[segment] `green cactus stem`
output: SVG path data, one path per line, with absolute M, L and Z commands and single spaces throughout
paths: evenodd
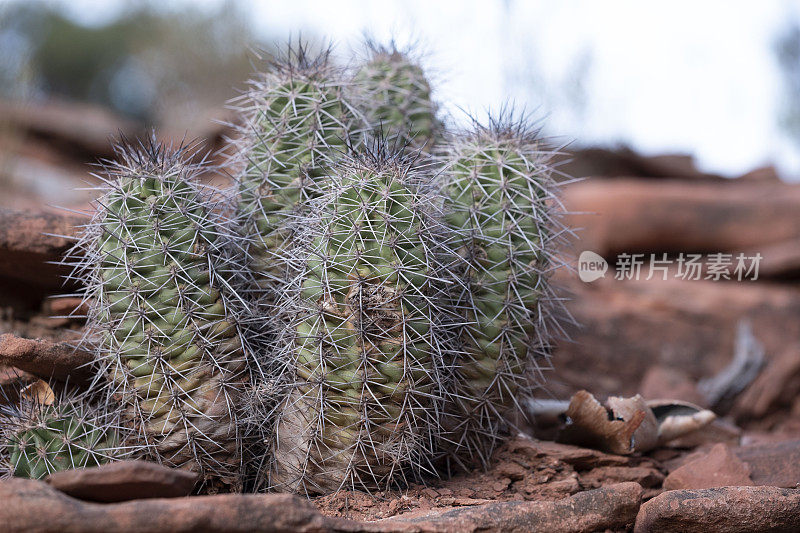
M 346 96 L 348 84 L 341 71 L 331 63 L 329 49 L 317 55 L 311 54 L 302 42 L 294 47 L 290 45 L 286 56 L 272 62 L 268 72 L 252 80 L 243 96 L 233 101 L 232 106 L 244 118 L 238 128 L 240 140 L 239 154 L 244 160 L 239 182 L 240 202 L 239 208 L 245 231 L 254 240 L 249 252 L 257 286 L 256 293 L 271 302 L 281 290 L 286 274 L 282 251 L 294 238 L 293 227 L 308 201 L 315 196 L 330 164 L 345 152 L 349 143 L 356 143 L 364 127 L 363 118 Z
M 119 426 L 119 413 L 103 403 L 91 399 L 85 394 L 69 391 L 63 393 L 53 402 L 42 402 L 35 399 L 21 399 L 18 404 L 9 402 L 0 409 L 0 469 L 8 475 L 33 479 L 41 479 L 53 473 L 71 469 L 98 466 L 107 462 L 124 458 L 130 451 L 122 446 L 121 435 L 125 432 Z
M 472 132 L 452 140 L 447 157 L 446 185 L 448 200 L 447 221 L 461 239 L 460 253 L 465 263 L 459 274 L 467 290 L 456 297 L 465 318 L 460 337 L 461 353 L 456 364 L 455 405 L 453 413 L 455 425 L 448 437 L 460 455 L 486 463 L 507 428 L 511 425 L 521 397 L 543 382 L 541 371 L 549 365 L 550 340 L 559 330 L 560 304 L 549 283 L 549 275 L 559 264 L 553 253 L 564 232 L 559 220 L 559 205 L 550 160 L 553 152 L 524 120 L 515 120 L 512 113 L 484 127 L 476 124 Z
M 369 57 L 354 73 L 354 87 L 362 93 L 361 101 L 366 119 L 375 130 L 380 130 L 387 139 L 402 147 L 418 150 L 430 151 L 434 141 L 440 134 L 441 126 L 436 116 L 437 109 L 431 97 L 431 87 L 419 62 L 413 59 L 411 52 L 399 50 L 394 43 L 384 47 L 372 41 L 366 43 Z
M 118 161 L 105 165 L 102 192 L 94 218 L 85 229 L 76 249 L 84 255 L 75 274 L 87 283 L 86 298 L 91 302 L 86 339 L 95 343 L 99 359 L 105 363 L 113 397 L 125 405 L 127 422 L 137 433 L 144 456 L 163 464 L 198 472 L 208 490 L 237 490 L 241 488 L 241 437 L 237 423 L 240 393 L 247 379 L 248 348 L 240 333 L 240 325 L 234 302 L 240 300 L 232 292 L 229 274 L 245 268 L 239 263 L 241 246 L 222 214 L 221 205 L 195 180 L 206 166 L 190 162 L 195 151 L 184 146 L 174 150 L 151 139 L 137 146 L 126 144 L 117 147 Z
M 271 484 L 276 490 L 306 493 L 323 493 L 346 488 L 370 490 L 402 484 L 407 476 L 431 470 L 442 403 L 446 344 L 440 320 L 446 314 L 438 286 L 440 261 L 444 248 L 435 200 L 413 186 L 423 180 L 418 170 L 400 156 L 392 156 L 379 147 L 341 162 L 334 170 L 331 187 L 308 224 L 307 247 L 297 256 L 306 267 L 298 292 L 285 306 L 288 311 L 285 358 L 289 359 L 286 399 L 281 405 L 274 437 L 275 453 Z

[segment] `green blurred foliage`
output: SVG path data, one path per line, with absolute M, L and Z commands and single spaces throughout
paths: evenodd
M 23 0 L 6 5 L 0 15 L 0 96 L 10 97 L 50 95 L 108 106 L 123 114 L 154 124 L 172 121 L 176 117 L 222 105 L 252 72 L 250 49 L 270 51 L 271 45 L 257 40 L 240 5 L 231 1 L 211 10 L 201 10 L 188 5 L 184 9 L 169 11 L 147 4 L 123 11 L 118 18 L 100 26 L 84 27 L 51 5 Z

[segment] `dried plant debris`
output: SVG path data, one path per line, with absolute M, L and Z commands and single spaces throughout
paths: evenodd
M 705 396 L 707 404 L 714 408 L 727 410 L 739 394 L 749 386 L 758 376 L 765 363 L 765 352 L 763 344 L 753 334 L 752 327 L 749 321 L 743 320 L 738 323 L 733 357 L 729 365 L 717 374 L 698 383 L 698 390 Z
M 593 447 L 607 452 L 626 455 L 637 452 L 646 452 L 677 438 L 695 432 L 711 423 L 716 417 L 713 412 L 689 403 L 670 400 L 646 401 L 639 395 L 629 398 L 609 397 L 604 406 L 586 391 L 579 391 L 573 397 L 565 414 L 566 422 L 559 436 L 559 441 Z
M 709 425 L 716 419 L 716 415 L 711 411 L 691 403 L 674 400 L 651 400 L 646 403 L 655 416 L 658 423 L 658 444 L 663 445 L 673 440 L 693 433 Z

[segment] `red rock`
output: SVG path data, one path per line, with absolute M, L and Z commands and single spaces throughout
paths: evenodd
M 646 181 L 633 179 L 612 179 L 608 180 L 589 180 L 568 185 L 564 191 L 564 203 L 569 211 L 585 214 L 571 216 L 569 222 L 572 227 L 581 227 L 581 246 L 605 256 L 622 252 L 684 252 L 707 251 L 720 252 L 742 250 L 800 238 L 800 218 L 796 215 L 800 200 L 800 186 L 780 183 L 756 183 L 749 181 L 690 182 L 675 180 Z
M 800 291 L 796 287 L 757 283 L 717 283 L 710 281 L 657 280 L 633 282 L 603 279 L 587 285 L 564 272 L 559 281 L 570 289 L 573 296 L 567 307 L 581 327 L 568 326 L 567 332 L 574 342 L 562 342 L 557 345 L 552 360 L 554 367 L 553 375 L 558 377 L 555 392 L 559 397 L 568 397 L 577 390 L 585 389 L 599 397 L 610 395 L 632 396 L 636 394 L 647 371 L 654 365 L 677 368 L 695 381 L 715 375 L 727 366 L 733 357 L 737 325 L 743 318 L 750 321 L 754 335 L 764 346 L 767 359 L 786 350 L 787 339 L 800 339 Z
M 782 442 L 758 444 L 740 447 L 733 450 L 737 457 L 748 465 L 750 469 L 750 476 L 756 485 L 767 485 L 788 488 L 796 488 L 800 482 L 800 440 L 791 440 Z
M 742 430 L 737 426 L 728 420 L 718 418 L 700 430 L 678 438 L 669 441 L 668 445 L 674 448 L 689 449 L 721 443 L 731 446 L 738 446 L 741 440 Z
M 708 453 L 686 463 L 670 473 L 664 481 L 663 487 L 665 490 L 700 489 L 727 486 L 751 486 L 753 482 L 749 475 L 749 468 L 725 444 L 716 444 Z
M 792 278 L 796 279 L 800 273 L 800 239 L 791 239 L 771 244 L 761 245 L 754 248 L 740 251 L 747 256 L 753 256 L 757 253 L 761 254 L 762 258 L 759 265 L 759 277 L 783 279 L 788 278 Z
M 686 373 L 678 369 L 661 365 L 655 365 L 648 369 L 643 378 L 640 387 L 640 395 L 648 400 L 665 399 L 665 398 L 680 400 L 704 406 L 705 400 L 702 395 L 698 392 L 696 384 Z
M 763 182 L 773 182 L 780 183 L 781 179 L 776 168 L 772 165 L 767 165 L 758 167 L 738 177 L 739 180 Z
M 285 494 L 240 495 L 232 494 L 178 498 L 137 500 L 128 502 L 103 504 L 86 502 L 72 498 L 39 481 L 23 479 L 9 479 L 0 482 L 0 528 L 6 533 L 26 532 L 51 533 L 79 532 L 84 533 L 154 533 L 167 531 L 175 533 L 203 532 L 230 533 L 257 531 L 282 532 L 297 532 L 356 531 L 357 524 L 343 520 L 324 518 L 307 499 Z
M 610 466 L 594 468 L 582 474 L 580 478 L 584 487 L 598 487 L 612 483 L 629 482 L 635 482 L 645 488 L 649 488 L 660 487 L 665 478 L 663 473 L 654 466 L 631 466 L 619 467 Z
M 170 468 L 154 463 L 142 461 L 120 461 L 93 468 L 77 469 L 59 472 L 50 475 L 46 480 L 51 486 L 68 495 L 83 500 L 101 502 L 117 502 L 149 498 L 171 498 L 187 496 L 192 492 L 197 480 L 197 474 L 178 469 Z
M 39 481 L 20 479 L 0 480 L 0 523 L 4 532 L 117 532 L 243 532 L 247 531 L 292 532 L 431 532 L 465 531 L 590 532 L 599 530 L 629 528 L 633 523 L 641 501 L 642 489 L 637 483 L 624 483 L 584 492 L 558 501 L 546 502 L 495 502 L 436 512 L 425 511 L 373 522 L 358 522 L 322 516 L 308 500 L 296 496 L 284 494 L 237 495 L 233 494 L 176 498 L 160 498 L 101 504 L 77 500 Z
M 66 316 L 79 318 L 88 314 L 88 306 L 83 298 L 75 297 L 59 297 L 46 300 L 43 311 L 49 315 L 54 316 Z
M 66 214 L 56 214 L 44 211 L 21 211 L 2 208 L 0 212 L 0 278 L 21 282 L 42 288 L 60 290 L 63 285 L 62 275 L 70 270 L 46 262 L 61 260 L 64 252 L 72 246 L 73 241 L 65 236 L 73 235 L 77 226 L 85 223 L 87 219 L 76 215 Z
M 512 440 L 508 445 L 511 451 L 519 453 L 527 452 L 535 456 L 550 456 L 575 467 L 576 470 L 588 470 L 600 466 L 622 466 L 631 464 L 631 457 L 609 454 L 594 449 L 542 440 L 520 438 Z
M 652 156 L 645 156 L 625 147 L 612 150 L 594 147 L 571 150 L 568 156 L 558 157 L 559 169 L 568 175 L 578 177 L 603 177 L 636 176 L 637 180 L 647 179 L 676 178 L 697 181 L 719 181 L 725 179 L 718 175 L 704 173 L 698 170 L 691 155 L 679 154 L 667 154 Z
M 712 531 L 716 533 L 795 533 L 800 530 L 800 491 L 773 487 L 723 487 L 697 490 L 667 491 L 641 505 L 633 532 L 638 533 L 706 533 Z
M 558 501 L 544 502 L 527 501 L 492 503 L 440 512 L 400 516 L 360 525 L 359 531 L 380 532 L 479 532 L 490 531 L 544 533 L 587 533 L 609 529 L 628 529 L 633 523 L 641 501 L 642 489 L 637 483 L 622 483 L 594 490 L 582 492 Z
M 732 412 L 737 419 L 750 419 L 761 418 L 778 408 L 790 406 L 800 393 L 800 347 L 794 346 L 784 350 L 770 360 L 766 367 L 753 382 L 737 399 Z
M 11 366 L 4 365 L 0 365 L 0 387 L 3 387 L 16 384 L 22 381 L 30 381 L 36 378 L 32 375 Z
M 0 115 L 17 130 L 27 133 L 37 139 L 51 139 L 56 144 L 65 145 L 72 150 L 81 152 L 95 158 L 99 156 L 114 156 L 109 136 L 122 133 L 131 138 L 140 133 L 136 123 L 114 115 L 103 107 L 79 103 L 51 100 L 32 106 L 0 101 Z
M 52 378 L 63 379 L 69 376 L 79 379 L 86 377 L 89 371 L 88 365 L 93 361 L 93 355 L 77 349 L 73 346 L 65 342 L 54 343 L 46 340 L 39 339 L 35 340 L 21 338 L 11 334 L 0 335 L 0 364 L 12 366 L 46 379 Z

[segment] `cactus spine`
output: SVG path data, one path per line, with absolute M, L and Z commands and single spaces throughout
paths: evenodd
M 461 454 L 487 462 L 517 404 L 517 396 L 536 385 L 542 368 L 548 364 L 550 338 L 557 323 L 551 319 L 559 306 L 548 283 L 548 274 L 554 268 L 553 247 L 561 234 L 556 208 L 555 185 L 548 162 L 552 154 L 537 135 L 523 120 L 515 121 L 513 114 L 484 127 L 477 124 L 471 133 L 451 141 L 448 157 L 448 221 L 461 238 L 460 253 L 466 263 L 459 273 L 467 290 L 457 296 L 465 318 L 454 388 L 456 426 L 449 436 Z
M 279 407 L 272 485 L 278 490 L 311 493 L 333 491 L 343 488 L 372 489 L 393 486 L 403 481 L 405 475 L 427 469 L 433 456 L 442 396 L 442 363 L 446 349 L 439 323 L 443 313 L 437 293 L 440 224 L 435 216 L 436 202 L 413 186 L 420 179 L 419 171 L 398 156 L 389 156 L 378 147 L 371 151 L 348 159 L 336 166 L 330 189 L 321 199 L 307 239 L 308 249 L 298 257 L 306 264 L 296 299 L 287 306 L 293 314 L 287 324 L 289 372 L 286 399 Z
M 87 282 L 86 297 L 92 302 L 87 331 L 107 369 L 112 395 L 125 405 L 127 423 L 136 430 L 144 455 L 164 464 L 199 472 L 210 491 L 223 485 L 233 490 L 240 488 L 240 440 L 236 425 L 238 396 L 246 376 L 246 351 L 230 301 L 227 273 L 236 269 L 235 240 L 218 210 L 218 206 L 194 180 L 205 166 L 188 162 L 193 150 L 182 147 L 174 151 L 152 140 L 137 147 L 125 144 L 117 149 L 119 161 L 105 165 L 104 192 L 93 220 L 87 226 L 78 245 L 84 258 L 77 271 Z
M 430 151 L 431 146 L 441 127 L 436 117 L 436 107 L 431 98 L 431 87 L 421 66 L 411 58 L 409 53 L 398 50 L 394 44 L 382 46 L 369 42 L 367 46 L 370 57 L 364 64 L 359 67 L 354 76 L 354 84 L 362 94 L 364 113 L 373 129 L 382 130 L 385 137 L 401 146 Z
M 70 469 L 96 466 L 125 456 L 127 452 L 121 445 L 122 430 L 119 426 L 119 414 L 101 403 L 90 401 L 86 394 L 66 392 L 53 402 L 38 398 L 23 398 L 18 406 L 11 403 L 0 408 L 0 432 L 2 436 L 0 447 L 1 468 L 7 475 L 38 479 L 53 473 Z

